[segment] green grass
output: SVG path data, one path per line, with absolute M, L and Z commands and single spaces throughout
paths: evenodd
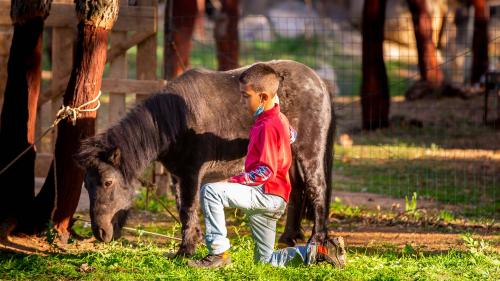
M 338 177 L 334 177 L 334 189 L 358 192 L 372 192 L 400 198 L 411 197 L 414 191 L 418 194 L 419 198 L 438 201 L 443 203 L 464 205 L 461 214 L 472 216 L 498 216 L 498 209 L 500 205 L 500 199 L 499 184 L 496 178 L 495 169 L 485 169 L 473 160 L 440 159 L 426 158 L 426 151 L 434 149 L 430 148 L 402 145 L 356 145 L 350 148 L 335 146 L 337 156 L 334 165 L 334 171 Z M 457 163 L 462 163 L 459 168 Z
M 232 255 L 233 263 L 231 267 L 215 270 L 190 269 L 184 259 L 166 259 L 163 254 L 175 249 L 168 246 L 159 246 L 146 240 L 138 243 L 132 243 L 124 239 L 105 245 L 100 243 L 96 250 L 84 252 L 64 254 L 53 254 L 46 256 L 15 254 L 0 252 L 0 278 L 5 279 L 32 280 L 498 280 L 500 276 L 500 254 L 486 254 L 467 251 L 450 250 L 446 253 L 419 253 L 409 245 L 401 250 L 389 246 L 374 253 L 368 253 L 362 248 L 349 249 L 349 263 L 345 269 L 339 270 L 325 264 L 284 268 L 276 268 L 266 265 L 254 265 L 252 258 L 253 245 L 250 237 L 232 238 Z M 200 247 L 194 258 L 200 258 L 206 254 L 206 248 Z M 90 266 L 88 272 L 81 272 L 82 263 Z
M 233 263 L 230 267 L 213 270 L 194 269 L 187 267 L 187 259 L 169 259 L 163 255 L 175 252 L 178 246 L 176 241 L 161 239 L 154 240 L 139 231 L 138 235 L 119 239 L 108 244 L 96 242 L 90 243 L 80 249 L 73 247 L 64 253 L 50 253 L 46 256 L 18 254 L 0 252 L 0 280 L 234 280 L 498 280 L 500 276 L 500 252 L 493 247 L 499 247 L 500 235 L 485 241 L 467 232 L 461 236 L 462 242 L 444 252 L 438 251 L 426 251 L 421 247 L 408 244 L 401 246 L 389 243 L 365 247 L 348 247 L 348 266 L 343 269 L 336 269 L 327 264 L 281 268 L 275 268 L 268 265 L 256 265 L 253 261 L 253 242 L 244 223 L 245 217 L 233 210 L 227 210 L 228 227 L 232 246 L 230 251 Z M 145 221 L 136 228 L 178 237 L 180 231 L 179 224 L 165 223 L 161 217 L 156 223 L 152 220 Z M 335 200 L 330 208 L 333 213 L 353 218 L 366 211 L 358 207 L 347 206 L 339 200 Z M 78 222 L 73 226 L 76 232 L 85 237 L 91 237 L 89 225 Z M 208 253 L 205 246 L 200 245 L 193 259 L 199 259 Z M 148 216 L 155 216 L 156 205 L 143 205 L 147 210 L 152 211 Z M 443 220 L 453 220 L 453 216 L 448 213 L 442 213 Z M 136 200 L 137 205 L 145 200 L 140 195 Z M 283 232 L 282 221 L 277 232 Z M 73 244 L 81 242 L 72 240 Z M 170 207 L 172 202 L 167 201 Z

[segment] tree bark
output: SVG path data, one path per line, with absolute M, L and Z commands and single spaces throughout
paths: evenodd
M 473 57 L 471 73 L 471 83 L 473 84 L 478 83 L 483 75 L 487 72 L 489 63 L 488 56 L 488 32 L 489 10 L 486 0 L 472 0 L 472 4 L 474 7 L 474 25 L 473 44 L 472 49 Z
M 14 26 L 14 31 L 8 64 L 8 76 L 5 91 L 5 98 L 1 115 L 0 128 L 0 169 L 2 169 L 23 151 L 34 143 L 38 96 L 40 91 L 42 42 L 44 22 L 50 11 L 51 0 L 27 1 L 13 0 L 11 7 L 11 16 Z M 0 219 L 2 236 L 7 236 L 24 214 L 29 213 L 29 208 L 32 204 L 34 197 L 34 169 L 36 153 L 34 146 L 0 176 Z
M 37 231 L 44 228 L 48 221 L 52 221 L 60 236 L 63 241 L 69 237 L 69 229 L 71 225 L 71 219 L 78 205 L 84 175 L 84 171 L 77 166 L 72 157 L 77 150 L 81 139 L 94 135 L 96 111 L 82 112 L 74 125 L 68 120 L 64 120 L 59 124 L 55 152 L 55 159 L 52 163 L 46 180 L 39 195 L 35 198 L 36 216 L 34 225 Z M 76 11 L 79 18 L 77 43 L 71 76 L 63 98 L 63 104 L 72 107 L 77 107 L 93 99 L 98 95 L 101 85 L 106 58 L 106 51 L 108 43 L 108 33 L 116 20 L 118 13 L 118 0 L 113 0 L 98 2 L 90 0 L 78 0 L 76 4 Z M 57 187 L 54 183 L 54 172 L 56 172 Z M 93 108 L 96 104 L 91 104 L 85 108 Z
M 433 33 L 431 16 L 427 8 L 426 0 L 407 0 L 408 5 L 412 16 L 417 47 L 419 71 L 422 81 L 426 81 L 430 87 L 438 88 L 443 83 L 443 74 L 437 59 L 437 50 L 432 38 Z
M 362 33 L 363 37 L 362 42 L 362 77 L 361 94 L 362 116 L 362 127 L 366 130 L 372 130 L 389 126 L 389 111 L 390 103 L 387 74 L 383 56 L 383 45 L 385 14 L 386 0 L 366 0 L 364 4 L 363 14 Z
M 216 42 L 218 66 L 218 70 L 230 70 L 238 67 L 239 49 L 238 27 L 239 9 L 239 0 L 222 0 L 222 5 L 220 13 L 216 17 L 214 35 Z
M 189 66 L 189 57 L 192 47 L 192 43 L 191 39 L 194 31 L 195 25 L 198 19 L 203 16 L 205 5 L 203 1 L 193 0 L 178 1 L 174 0 L 168 0 L 166 6 L 165 17 L 164 40 L 164 76 L 166 80 L 171 80 L 182 74 Z M 171 17 L 169 15 L 169 1 L 173 1 Z

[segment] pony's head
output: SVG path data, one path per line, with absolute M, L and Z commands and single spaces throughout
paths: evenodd
M 157 159 L 160 153 L 165 153 L 176 140 L 179 135 L 186 131 L 187 125 L 186 117 L 187 113 L 185 99 L 173 93 L 164 93 L 152 96 L 139 104 L 117 123 L 109 128 L 103 133 L 86 139 L 81 142 L 79 150 L 74 157 L 81 167 L 85 168 L 85 185 L 89 193 L 92 228 L 95 238 L 107 242 L 114 238 L 119 237 L 128 213 L 132 205 L 135 192 L 134 187 L 138 177 L 152 160 Z M 192 89 L 186 86 L 186 91 Z
M 114 238 L 120 237 L 122 228 L 125 223 L 128 212 L 132 205 L 134 193 L 134 189 L 121 168 L 122 166 L 122 155 L 121 151 L 118 147 L 110 145 L 104 142 L 104 138 L 100 135 L 82 141 L 79 152 L 75 156 L 76 161 L 86 170 L 84 182 L 89 194 L 91 224 L 93 233 L 96 238 L 101 241 L 108 242 Z

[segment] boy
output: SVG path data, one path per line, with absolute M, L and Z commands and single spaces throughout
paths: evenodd
M 248 150 L 245 162 L 245 171 L 222 182 L 210 183 L 203 186 L 201 190 L 201 205 L 203 210 L 206 229 L 206 234 L 205 238 L 209 253 L 205 258 L 197 261 L 191 261 L 187 264 L 192 267 L 211 268 L 221 267 L 231 263 L 228 251 L 230 246 L 225 225 L 224 207 L 231 207 L 243 209 L 249 218 L 253 238 L 255 242 L 254 257 L 256 262 L 269 263 L 274 266 L 281 266 L 300 263 L 310 264 L 321 261 L 326 261 L 338 267 L 342 267 L 345 263 L 345 252 L 343 239 L 339 237 L 329 239 L 325 245 L 309 244 L 305 246 L 291 247 L 279 250 L 273 252 L 276 230 L 276 222 L 285 211 L 291 188 L 288 172 L 292 160 L 290 143 L 294 141 L 296 133 L 289 125 L 287 118 L 280 111 L 279 103 L 275 103 L 280 81 L 278 75 L 270 66 L 263 64 L 255 64 L 243 72 L 239 77 L 241 94 L 250 112 L 254 117 L 254 123 L 250 131 Z

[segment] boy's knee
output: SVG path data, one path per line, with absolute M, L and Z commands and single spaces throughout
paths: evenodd
M 205 183 L 201 188 L 200 195 L 202 199 L 205 198 L 207 198 L 207 196 L 210 196 L 214 194 L 214 191 L 212 183 Z
M 209 184 L 205 184 L 203 185 L 202 186 L 200 192 L 200 197 L 203 198 L 204 198 L 207 191 L 206 191 L 208 187 L 209 189 Z

